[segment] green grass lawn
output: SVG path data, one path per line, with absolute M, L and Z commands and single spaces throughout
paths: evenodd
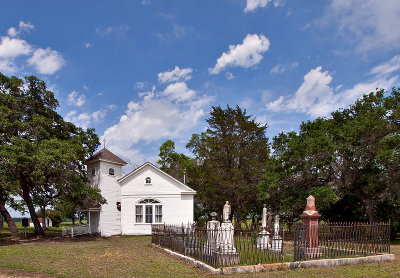
M 0 246 L 0 275 L 10 273 L 10 269 L 15 269 L 51 275 L 57 277 L 196 277 L 211 276 L 210 274 L 200 269 L 193 267 L 182 260 L 177 259 L 170 256 L 158 248 L 151 246 L 151 236 L 121 236 L 108 238 L 93 237 L 83 238 L 51 238 L 39 241 L 33 241 L 21 244 Z M 225 277 L 338 277 L 400 277 L 400 245 L 394 244 L 391 251 L 397 256 L 394 262 L 335 267 L 331 268 L 300 269 L 250 274 L 238 274 Z

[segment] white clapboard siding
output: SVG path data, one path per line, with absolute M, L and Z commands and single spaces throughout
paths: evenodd
M 121 176 L 122 172 L 121 166 L 105 162 L 100 162 L 100 181 L 99 188 L 101 191 L 101 195 L 107 200 L 107 204 L 102 205 L 100 211 L 100 219 L 99 228 L 102 236 L 108 236 L 121 234 L 121 215 L 120 211 L 118 211 L 116 203 L 121 201 L 120 187 L 117 181 Z M 114 176 L 109 175 L 109 168 L 114 168 Z
M 117 161 L 115 162 L 109 160 L 99 159 L 97 161 L 93 160 L 88 163 L 89 186 L 100 189 L 101 194 L 108 202 L 102 205 L 98 213 L 92 212 L 91 217 L 91 228 L 92 232 L 99 232 L 103 236 L 109 236 L 123 234 L 151 234 L 151 224 L 141 223 L 136 223 L 135 206 L 139 202 L 144 199 L 155 199 L 159 201 L 162 206 L 162 223 L 173 224 L 185 224 L 193 222 L 194 206 L 194 196 L 196 192 L 184 184 L 162 171 L 157 167 L 150 163 L 146 163 L 122 178 L 122 163 Z M 121 202 L 121 211 L 117 211 L 117 202 Z M 109 168 L 114 168 L 114 175 L 109 175 Z M 151 178 L 151 183 L 146 183 L 146 177 Z M 155 221 L 155 210 L 153 206 L 153 218 Z M 95 175 L 92 175 L 92 169 L 95 169 Z M 145 213 L 143 213 L 143 219 L 145 219 Z M 109 150 L 105 150 L 109 154 Z
M 135 206 L 140 200 L 148 198 L 155 199 L 159 201 L 163 208 L 163 217 L 162 222 L 170 224 L 177 224 L 193 222 L 193 197 L 196 192 L 163 172 L 152 164 L 146 163 L 137 170 L 120 180 L 121 188 L 121 230 L 122 234 L 151 234 L 151 225 L 143 223 L 136 223 Z M 151 177 L 151 184 L 146 183 L 146 177 Z

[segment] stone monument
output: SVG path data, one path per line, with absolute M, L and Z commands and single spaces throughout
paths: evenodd
M 305 239 L 304 245 L 304 253 L 307 259 L 319 258 L 323 254 L 321 254 L 318 242 L 318 220 L 321 216 L 316 210 L 315 203 L 315 199 L 311 194 L 307 199 L 307 203 L 305 211 L 299 216 L 302 218 L 303 224 L 303 231 Z
M 227 200 L 223 208 L 223 222 L 218 230 L 217 240 L 217 244 L 216 259 L 218 265 L 234 265 L 239 264 L 239 255 L 236 251 L 236 249 L 234 246 L 234 228 L 230 220 L 231 208 Z
M 271 250 L 275 252 L 282 252 L 283 242 L 282 238 L 279 233 L 280 232 L 279 219 L 280 221 L 279 215 L 276 215 L 274 221 L 274 236 L 272 237 L 271 244 Z
M 219 231 L 220 226 L 220 222 L 216 220 L 218 214 L 216 212 L 212 212 L 211 214 L 210 212 L 211 220 L 207 222 L 207 240 L 204 246 L 203 250 L 203 254 L 207 256 L 211 256 L 215 253 L 217 246 L 217 239 Z
M 266 204 L 264 204 L 263 212 L 262 217 L 262 230 L 259 234 L 258 239 L 257 237 L 256 244 L 257 248 L 262 249 L 270 249 L 269 238 L 270 233 L 267 230 L 267 211 Z

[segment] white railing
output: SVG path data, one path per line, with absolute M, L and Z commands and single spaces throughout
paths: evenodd
M 78 236 L 76 235 L 90 234 L 90 226 L 88 225 L 76 225 L 72 226 L 64 226 L 62 229 L 62 236 L 72 235 L 71 236 L 71 237 Z

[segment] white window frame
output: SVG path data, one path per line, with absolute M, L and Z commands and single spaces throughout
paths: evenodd
M 143 205 L 135 205 L 135 222 L 138 223 L 143 223 Z M 139 219 L 140 221 L 137 220 Z
M 159 200 L 151 198 L 146 198 L 139 200 L 135 205 L 135 223 L 140 224 L 161 224 L 163 220 L 163 205 Z M 149 214 L 151 218 L 147 218 L 149 217 Z M 140 209 L 138 208 L 141 207 Z

